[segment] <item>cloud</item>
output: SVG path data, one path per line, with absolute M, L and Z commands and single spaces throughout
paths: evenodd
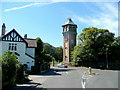
M 32 6 L 36 6 L 39 5 L 37 6 L 49 4 L 51 3 L 33 3 L 31 4 L 25 5 L 20 7 L 16 7 L 8 9 L 3 10 L 6 12 L 16 10 L 21 9 Z
M 100 12 L 97 12 L 97 14 L 86 16 L 88 17 L 78 16 L 80 15 L 76 15 L 72 16 L 75 17 L 73 18 L 79 21 L 81 24 L 81 22 L 87 25 L 87 26 L 94 27 L 102 28 L 110 30 L 110 32 L 116 33 L 115 34 L 117 37 L 118 33 L 118 9 L 114 4 L 110 3 L 103 3 L 101 4 L 96 4 L 99 6 L 100 10 Z
M 21 7 L 14 7 L 15 8 L 5 9 L 4 11 L 6 12 L 8 12 L 8 11 L 13 11 L 14 10 L 22 9 L 27 7 L 30 7 L 30 6 L 36 6 L 36 5 L 46 5 L 46 4 L 51 4 L 51 3 L 58 3 L 58 2 L 106 2 L 106 1 L 109 1 L 109 2 L 118 2 L 118 0 L 74 0 L 74 1 L 73 0 L 46 0 L 46 2 L 44 0 L 33 0 L 33 1 L 31 0 L 31 1 L 28 0 L 28 1 L 25 2 L 36 2 L 36 3 L 28 4 L 29 5 L 21 6 Z M 9 2 L 14 2 L 14 0 L 2 0 L 2 2 L 6 2 L 6 1 L 8 2 L 9 1 Z M 110 7 L 109 4 L 108 7 L 109 9 L 115 9 Z M 23 2 L 24 0 L 21 0 L 20 1 L 19 0 L 17 2 Z M 40 2 L 40 3 L 37 3 L 37 2 Z M 36 1 L 38 1 L 36 2 Z

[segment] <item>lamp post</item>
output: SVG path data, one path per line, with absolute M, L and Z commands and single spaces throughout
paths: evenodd
M 106 68 L 108 69 L 109 68 L 108 61 L 108 49 L 109 45 L 107 45 L 106 50 Z
M 108 51 L 109 45 L 110 44 L 106 45 L 106 68 L 108 69 L 109 68 L 108 61 Z M 106 32 L 103 34 L 107 35 L 112 34 L 110 32 Z

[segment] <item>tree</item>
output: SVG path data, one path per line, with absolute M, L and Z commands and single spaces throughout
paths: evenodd
M 54 47 L 48 43 L 44 43 L 43 49 L 44 47 L 44 53 L 46 54 L 50 54 L 51 56 L 55 56 L 55 47 Z
M 97 67 L 101 65 L 103 64 L 103 61 L 105 66 L 106 58 L 106 48 L 108 48 L 114 40 L 114 34 L 110 32 L 108 31 L 110 30 L 104 29 L 99 29 L 95 27 L 91 27 L 93 28 L 85 28 L 81 31 L 83 31 L 83 33 L 81 33 L 78 37 L 79 42 L 78 45 L 77 45 L 72 53 L 72 62 L 78 61 L 77 62 L 78 65 L 90 66 Z M 102 64 L 101 63 L 102 61 Z
M 112 43 L 110 48 L 108 50 L 109 55 L 108 53 L 109 66 L 110 69 L 116 69 L 120 70 L 120 57 L 119 59 L 120 51 L 119 53 L 120 49 L 120 36 L 116 38 L 115 39 L 113 43 Z
M 62 62 L 63 58 L 63 49 L 60 45 L 60 47 L 55 47 L 55 54 L 54 58 L 55 58 L 57 62 Z
M 34 71 L 37 75 L 37 72 L 39 75 L 38 69 L 39 71 L 40 67 L 44 67 L 44 64 L 46 67 L 47 63 L 49 66 L 50 62 L 61 61 L 62 61 L 62 47 L 55 47 L 51 45 L 48 43 L 43 43 L 41 39 L 40 38 L 36 38 L 37 46 L 35 50 L 35 66 L 37 66 L 33 68 L 33 73 Z
M 61 62 L 62 60 L 62 51 L 63 51 L 62 47 L 55 47 L 51 45 L 48 43 L 44 43 L 44 47 L 43 45 L 44 49 L 44 53 L 47 54 L 49 54 L 56 59 L 54 60 L 56 61 L 59 62 L 57 61 Z
M 11 53 L 10 51 L 6 51 L 6 53 L 0 57 L 0 61 L 2 62 L 2 82 L 3 88 L 12 86 L 16 84 L 16 75 L 17 67 L 18 67 L 20 63 L 19 60 L 18 60 L 16 55 L 14 54 L 16 53 Z
M 42 40 L 38 37 L 36 39 L 37 47 L 35 49 L 35 66 L 40 66 L 43 62 L 43 57 L 42 59 L 43 55 L 43 44 Z
M 53 61 L 53 57 L 49 54 L 45 54 L 44 62 L 49 63 Z

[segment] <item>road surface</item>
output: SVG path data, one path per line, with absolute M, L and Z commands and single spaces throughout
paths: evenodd
M 15 88 L 118 88 L 118 71 L 106 70 L 93 69 L 93 72 L 95 72 L 95 75 L 90 75 L 85 72 L 89 71 L 87 69 L 79 68 L 52 68 L 51 70 L 44 75 L 30 75 L 29 77 L 31 80 L 31 82 L 23 85 L 24 84 L 20 84 L 16 87 Z M 18 89 L 14 89 L 16 90 Z

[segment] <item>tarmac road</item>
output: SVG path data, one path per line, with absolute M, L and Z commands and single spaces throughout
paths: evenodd
M 52 70 L 59 74 L 62 74 L 54 77 L 49 78 L 48 80 L 43 83 L 43 86 L 46 88 L 118 88 L 118 71 L 114 71 L 102 70 L 93 70 L 94 73 L 95 71 L 95 75 L 93 75 L 85 74 L 86 71 L 87 73 L 87 69 L 73 68 L 75 69 L 71 68 L 72 69 L 68 68 L 68 69 L 55 68 Z
M 93 69 L 93 72 L 95 72 L 95 75 L 90 75 L 86 73 L 86 74 L 84 73 L 88 71 L 89 70 L 82 68 L 59 68 L 55 67 L 57 68 L 51 68 L 51 70 L 45 74 L 43 75 L 30 75 L 31 82 L 30 82 L 26 84 L 18 84 L 17 87 L 14 88 L 14 90 L 16 90 L 20 88 L 25 88 L 29 90 L 29 88 L 36 89 L 34 88 L 38 88 L 44 90 L 44 88 L 118 88 L 118 71 L 104 70 Z

